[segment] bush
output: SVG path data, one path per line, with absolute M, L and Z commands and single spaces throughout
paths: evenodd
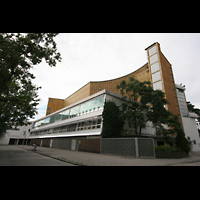
M 173 147 L 172 147 L 168 145 L 164 145 L 160 146 L 156 146 L 155 149 L 156 152 L 182 152 L 183 150 L 179 148 L 175 147 L 177 148 Z
M 185 134 L 182 128 L 181 128 L 177 130 L 177 135 L 175 139 L 176 146 L 183 150 L 184 151 L 188 154 L 190 151 L 190 149 L 188 141 L 185 137 Z

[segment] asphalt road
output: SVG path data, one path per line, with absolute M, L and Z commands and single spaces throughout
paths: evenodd
M 57 160 L 52 158 L 41 155 L 37 153 L 20 148 L 18 146 L 14 145 L 0 145 L 0 166 L 75 166 L 75 165 Z

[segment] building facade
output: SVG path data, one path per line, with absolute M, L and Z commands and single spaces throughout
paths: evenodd
M 117 90 L 116 86 L 123 80 L 128 82 L 130 77 L 132 77 L 140 81 L 150 81 L 155 90 L 162 90 L 165 94 L 166 99 L 169 103 L 165 108 L 174 114 L 179 116 L 179 120 L 182 124 L 186 135 L 193 151 L 200 151 L 200 144 L 199 137 L 196 133 L 197 128 L 194 130 L 195 115 L 188 112 L 185 95 L 185 87 L 175 84 L 172 66 L 170 63 L 161 51 L 160 44 L 156 42 L 145 49 L 147 53 L 147 61 L 143 66 L 127 75 L 114 79 L 102 81 L 91 81 L 65 99 L 49 98 L 46 112 L 46 116 L 33 122 L 29 137 L 28 138 L 40 145 L 48 144 L 50 147 L 55 144 L 55 138 L 64 140 L 66 138 L 87 137 L 101 137 L 102 127 L 103 126 L 102 117 L 103 108 L 105 100 L 114 100 L 119 107 L 121 104 L 121 100 L 120 90 Z M 155 145 L 164 144 L 161 138 L 157 137 L 151 122 L 148 122 L 146 128 L 142 130 L 142 135 L 145 136 L 154 137 L 155 141 Z
M 180 109 L 182 122 L 186 138 L 187 138 L 190 145 L 191 151 L 200 151 L 200 138 L 198 130 L 196 124 L 196 120 L 194 119 L 198 117 L 196 113 L 193 113 L 189 112 L 186 101 L 187 102 L 185 94 L 185 90 L 186 90 L 185 86 L 180 85 L 175 83 L 177 95 Z
M 145 49 L 147 53 L 147 58 L 148 62 L 141 67 L 135 71 L 127 75 L 114 79 L 103 81 L 92 81 L 88 83 L 81 88 L 65 99 L 58 102 L 58 99 L 49 98 L 46 114 L 50 114 L 60 109 L 70 105 L 74 103 L 92 95 L 100 91 L 105 89 L 120 95 L 120 90 L 117 90 L 116 87 L 122 80 L 129 81 L 129 76 L 140 81 L 150 81 L 154 89 L 158 89 L 164 91 L 169 104 L 167 105 L 167 109 L 174 114 L 180 116 L 180 111 L 179 104 L 177 100 L 177 95 L 175 86 L 175 82 L 173 73 L 172 66 L 161 51 L 160 44 L 156 42 Z M 180 120 L 181 123 L 181 117 Z
M 13 126 L 13 129 L 11 129 L 7 130 L 6 134 L 0 137 L 0 144 L 10 144 L 17 145 L 30 144 L 30 140 L 32 140 L 29 138 L 31 129 L 32 129 L 32 123 L 29 125 L 19 126 L 18 126 L 15 130 Z

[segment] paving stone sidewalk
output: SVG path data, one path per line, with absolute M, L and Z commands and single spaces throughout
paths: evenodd
M 200 152 L 191 152 L 189 157 L 178 159 L 162 159 L 150 158 L 152 159 L 146 158 L 138 158 L 127 156 L 109 155 L 94 153 L 67 150 L 63 149 L 50 148 L 46 147 L 37 147 L 37 149 L 35 153 L 38 153 L 47 156 L 73 164 L 87 166 L 171 166 L 176 165 L 176 166 L 180 165 L 180 166 L 186 163 L 189 163 L 200 162 Z M 20 145 L 18 145 L 19 148 L 23 148 L 27 150 L 32 151 L 32 146 Z

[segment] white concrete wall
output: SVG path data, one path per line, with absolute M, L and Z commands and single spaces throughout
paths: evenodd
M 7 133 L 2 137 L 0 137 L 0 144 L 9 144 L 9 142 L 10 138 L 19 139 L 25 139 L 29 137 L 30 136 L 30 132 L 28 130 L 30 129 L 31 131 L 32 125 L 33 124 L 26 126 L 22 126 L 16 127 L 20 130 L 7 130 Z
M 200 151 L 200 140 L 198 131 L 196 125 L 195 118 L 186 117 L 182 117 L 182 120 L 185 134 L 186 138 L 189 137 L 190 137 L 191 142 L 192 141 L 196 140 L 196 144 L 195 145 L 193 141 L 192 143 L 191 146 L 191 151 Z

